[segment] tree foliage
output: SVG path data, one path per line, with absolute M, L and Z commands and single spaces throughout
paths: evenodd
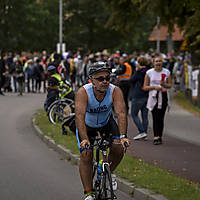
M 106 25 L 109 26 L 111 26 L 121 32 L 125 34 L 128 34 L 134 27 L 136 23 L 141 16 L 142 14 L 140 13 L 141 5 L 142 5 L 140 1 L 138 0 L 105 0 L 107 4 L 108 8 L 106 9 L 110 10 L 111 14 L 108 20 Z
M 96 50 L 109 49 L 113 50 L 115 49 L 119 49 L 130 52 L 136 49 L 141 49 L 148 46 L 143 44 L 147 42 L 150 33 L 155 23 L 154 20 L 148 20 L 153 18 L 149 12 L 145 15 L 138 15 L 138 11 L 140 8 L 140 2 L 135 1 L 132 7 L 128 6 L 129 1 L 121 1 L 95 0 L 97 1 L 89 0 L 70 0 L 65 5 L 65 13 L 67 13 L 65 20 L 65 31 L 64 29 L 65 38 L 64 36 L 66 42 L 69 47 L 75 47 L 82 46 L 91 50 Z M 137 8 L 133 7 L 137 5 Z
M 1 0 L 0 5 L 0 20 L 1 18 L 0 25 L 0 44 L 1 48 L 5 49 L 9 49 L 12 45 L 12 48 L 17 48 L 22 42 L 23 44 L 23 34 L 25 30 L 23 29 L 26 27 L 22 27 L 22 23 L 23 21 L 25 25 L 26 24 L 28 23 L 26 18 L 25 17 L 25 13 L 29 12 L 29 10 L 27 6 L 26 5 L 26 0 L 15 0 L 11 1 L 7 0 Z M 30 3 L 30 0 L 28 0 L 28 3 Z
M 105 26 L 105 24 L 109 16 L 109 12 L 106 11 L 104 1 L 100 0 L 72 0 L 66 2 L 64 9 L 65 9 L 64 30 L 64 41 L 66 41 L 68 48 L 83 47 L 87 49 L 94 50 L 101 50 L 107 48 L 112 48 L 117 45 L 120 41 L 121 37 L 120 33 L 110 28 Z
M 191 12 L 191 14 L 186 17 L 188 17 L 186 22 L 184 26 L 183 25 L 185 32 L 185 37 L 188 38 L 188 43 L 190 47 L 191 51 L 195 52 L 196 53 L 200 54 L 200 28 L 199 24 L 200 20 L 200 1 L 191 0 L 189 5 L 188 6 Z
M 98 51 L 106 48 L 112 50 L 119 49 L 130 52 L 134 50 L 140 50 L 149 48 L 147 43 L 149 35 L 156 23 L 156 17 L 160 15 L 161 24 L 169 26 L 169 32 L 173 31 L 174 24 L 178 24 L 181 29 L 185 31 L 185 36 L 188 40 L 192 51 L 197 51 L 200 46 L 200 29 L 199 25 L 200 13 L 200 1 L 198 0 L 167 0 L 78 0 L 63 0 L 63 40 L 67 45 L 67 49 L 75 49 L 81 47 L 95 51 Z M 0 0 L 0 49 L 16 51 L 26 50 L 33 51 L 38 51 L 45 49 L 52 51 L 56 49 L 56 44 L 59 40 L 59 0 Z
M 113 8 L 111 8 L 115 3 L 104 0 L 63 0 L 63 40 L 67 45 L 67 49 L 76 49 L 80 47 L 94 51 L 99 51 L 106 48 L 112 50 L 120 48 L 121 50 L 131 51 L 136 48 L 137 49 L 142 48 L 152 27 L 152 22 L 146 21 L 144 17 L 150 14 L 144 15 L 141 18 L 137 15 L 139 7 L 136 9 L 134 7 L 137 3 L 136 1 L 132 7 L 127 7 L 129 1 L 122 1 Z M 59 39 L 59 0 L 42 0 L 38 1 L 34 0 L 0 0 L 0 49 L 16 51 L 26 50 L 33 51 L 39 51 L 45 48 L 50 51 L 56 50 L 55 49 Z M 119 9 L 121 8 L 125 9 L 125 12 Z
M 59 15 L 58 8 L 58 4 L 57 0 L 46 0 L 42 3 L 38 3 L 34 0 L 1 0 L 0 3 L 0 49 L 3 49 L 7 51 L 21 51 L 23 50 L 36 51 L 40 50 L 44 48 L 50 49 L 55 48 L 55 39 L 58 40 L 58 13 Z
M 181 2 L 178 0 L 149 0 L 148 5 L 151 10 L 156 14 L 161 17 L 161 23 L 169 26 L 169 30 L 173 32 L 173 26 L 174 24 L 178 24 L 181 29 L 185 31 L 185 36 L 188 40 L 188 46 L 191 52 L 198 52 L 200 53 L 199 49 L 200 45 L 200 29 L 199 25 L 200 13 L 200 1 L 198 0 L 182 0 Z
M 200 13 L 200 1 L 198 0 L 151 0 L 106 0 L 109 6 L 113 11 L 111 16 L 109 22 L 115 26 L 120 28 L 125 30 L 133 24 L 135 19 L 141 18 L 141 15 L 145 15 L 150 12 L 154 17 L 160 16 L 162 26 L 163 25 L 168 25 L 169 29 L 169 33 L 173 32 L 174 24 L 178 24 L 181 29 L 185 31 L 185 36 L 188 40 L 188 45 L 191 51 L 199 52 L 200 53 L 199 49 L 200 45 L 200 29 L 199 25 Z M 127 26 L 127 22 L 123 19 L 126 18 L 127 20 L 130 15 L 134 18 L 130 23 L 129 21 L 129 26 Z M 123 14 L 122 20 L 118 18 Z M 116 25 L 117 22 L 117 26 Z

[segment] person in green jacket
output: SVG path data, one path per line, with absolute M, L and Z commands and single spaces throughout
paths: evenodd
M 50 65 L 47 70 L 48 70 L 48 82 L 47 97 L 45 102 L 44 105 L 45 110 L 48 111 L 48 107 L 58 98 L 59 94 L 59 90 L 62 90 L 65 86 L 66 91 L 65 92 L 61 94 L 61 98 L 69 98 L 73 100 L 74 100 L 74 93 L 70 85 L 69 84 L 65 84 L 67 83 L 61 79 L 63 78 L 58 74 L 55 66 L 51 65 Z

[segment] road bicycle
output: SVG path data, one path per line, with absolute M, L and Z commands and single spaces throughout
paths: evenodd
M 111 147 L 113 139 L 112 138 L 112 133 L 108 135 L 108 134 L 105 133 L 101 134 L 100 133 L 99 131 L 98 134 L 95 138 L 94 143 L 95 151 L 96 149 L 95 156 L 93 166 L 93 186 L 95 198 L 95 200 L 112 200 L 117 199 L 117 197 L 113 189 L 112 178 L 110 168 L 110 164 L 108 161 L 108 149 Z M 127 146 L 128 148 L 128 144 L 126 141 L 124 145 L 125 147 L 124 151 L 126 152 Z M 99 166 L 101 166 L 101 169 L 99 173 L 99 170 Z M 85 147 L 88 148 L 88 147 L 89 146 Z
M 98 136 L 95 137 L 95 139 L 94 146 L 96 150 L 95 154 L 95 158 L 93 166 L 93 186 L 95 198 L 95 200 L 110 200 L 117 199 L 113 189 L 111 172 L 110 169 L 110 164 L 108 161 L 108 148 L 111 147 L 112 143 L 112 134 L 109 134 L 109 137 L 106 133 L 100 134 L 98 131 Z M 102 161 L 100 157 L 100 156 L 100 152 L 102 156 Z M 100 173 L 99 170 L 99 166 L 101 166 Z

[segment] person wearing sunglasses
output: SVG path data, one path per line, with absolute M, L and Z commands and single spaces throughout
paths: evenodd
M 93 147 L 94 139 L 98 132 L 108 134 L 108 138 L 110 133 L 112 134 L 113 144 L 110 148 L 109 158 L 111 173 L 115 170 L 118 165 L 123 157 L 123 147 L 125 146 L 125 142 L 129 145 L 130 143 L 127 137 L 127 121 L 126 108 L 122 92 L 120 88 L 110 83 L 110 71 L 107 64 L 104 62 L 97 62 L 90 66 L 88 73 L 91 81 L 92 82 L 81 87 L 78 91 L 76 95 L 75 104 L 75 118 L 77 130 L 76 129 L 77 140 L 80 150 L 80 161 L 79 170 L 84 190 L 85 196 L 85 200 L 92 200 L 94 199 L 92 191 L 92 176 L 93 154 Z M 114 173 L 112 176 L 113 188 L 117 190 L 117 184 Z M 112 115 L 112 111 L 113 105 L 117 116 L 118 126 Z M 90 147 L 86 149 L 86 143 Z

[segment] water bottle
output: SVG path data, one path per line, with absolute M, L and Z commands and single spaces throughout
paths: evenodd
M 102 162 L 101 160 L 98 164 L 97 171 L 97 179 L 100 180 L 101 179 L 102 167 Z

